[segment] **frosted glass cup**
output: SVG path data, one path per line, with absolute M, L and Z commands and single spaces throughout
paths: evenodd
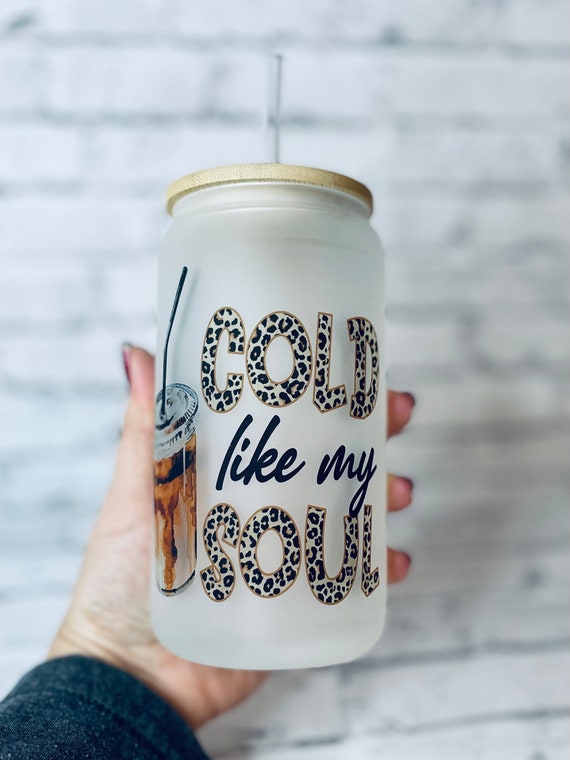
M 367 188 L 348 177 L 317 169 L 276 164 L 252 164 L 202 171 L 178 180 L 169 188 L 168 207 L 173 219 L 160 251 L 155 460 L 155 566 L 151 594 L 153 624 L 159 640 L 175 653 L 192 661 L 230 668 L 280 669 L 322 666 L 355 658 L 375 644 L 384 624 L 386 585 L 385 503 L 386 394 L 384 376 L 384 276 L 381 244 L 369 223 L 373 200 Z

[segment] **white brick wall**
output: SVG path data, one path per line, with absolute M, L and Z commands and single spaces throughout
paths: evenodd
M 570 556 L 567 519 L 568 407 L 569 82 L 570 32 L 568 0 L 424 0 L 287 1 L 100 0 L 87 6 L 78 0 L 0 0 L 0 456 L 0 691 L 42 656 L 67 602 L 87 534 L 108 481 L 126 390 L 119 357 L 124 338 L 153 347 L 156 249 L 167 220 L 162 206 L 165 186 L 180 175 L 207 165 L 263 160 L 264 54 L 277 48 L 286 55 L 283 113 L 283 159 L 347 172 L 368 183 L 376 198 L 375 222 L 388 251 L 389 374 L 392 384 L 413 390 L 419 398 L 415 426 L 389 448 L 394 469 L 417 477 L 416 506 L 389 521 L 393 541 L 411 550 L 415 563 L 411 579 L 391 595 L 388 630 L 371 654 L 356 664 L 323 671 L 276 675 L 252 701 L 204 731 L 204 742 L 216 757 L 306 760 L 389 757 L 394 760 L 465 758 L 566 758 L 569 702 L 560 685 L 569 666 L 568 609 L 563 596 Z M 322 705 L 318 722 L 306 705 Z
M 181 0 L 171 0 L 166 8 L 159 0 L 146 0 L 142 3 L 135 0 L 101 0 L 86 13 L 84 7 L 74 0 L 50 0 L 48 10 L 43 0 L 30 0 L 24 4 L 16 0 L 4 0 L 0 18 L 9 29 L 34 31 L 57 38 L 92 35 L 106 39 L 115 37 L 174 36 L 215 47 L 228 44 L 249 47 L 280 42 L 294 45 L 318 42 L 323 45 L 367 41 L 382 44 L 413 43 L 459 46 L 478 44 L 513 45 L 532 47 L 562 48 L 568 45 L 568 7 L 564 0 L 479 0 L 441 0 L 436 4 L 426 0 L 385 0 L 380 7 L 368 0 L 355 0 L 351 4 L 331 3 L 326 0 L 313 0 L 309 3 L 282 3 L 277 0 L 242 0 L 238 3 L 222 2 L 203 4 Z

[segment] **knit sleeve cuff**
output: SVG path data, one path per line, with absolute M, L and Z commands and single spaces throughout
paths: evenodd
M 51 757 L 50 747 L 70 741 L 77 750 L 77 754 L 65 754 L 64 757 L 133 758 L 162 758 L 170 760 L 209 760 L 190 729 L 178 714 L 160 697 L 128 673 L 99 661 L 81 656 L 70 656 L 48 661 L 36 667 L 24 676 L 0 706 L 3 727 L 9 729 L 20 748 L 31 748 L 39 736 L 45 754 L 36 756 Z M 36 757 L 22 753 L 21 757 Z M 81 755 L 89 747 L 91 752 Z

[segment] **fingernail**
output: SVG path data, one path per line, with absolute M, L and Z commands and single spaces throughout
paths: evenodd
M 416 404 L 416 399 L 414 395 L 412 393 L 408 392 L 403 392 L 403 396 L 404 394 L 409 400 L 412 408 L 414 408 Z
M 130 387 L 131 382 L 130 373 L 130 358 L 132 346 L 129 342 L 124 342 L 122 346 L 122 357 L 125 374 Z
M 414 481 L 411 479 L 407 477 L 403 476 L 398 476 L 398 479 L 406 483 L 411 491 L 414 487 Z
M 404 551 L 401 552 L 407 562 L 407 568 L 409 571 L 409 567 L 410 569 L 412 563 L 412 559 L 410 555 L 406 552 L 402 552 Z

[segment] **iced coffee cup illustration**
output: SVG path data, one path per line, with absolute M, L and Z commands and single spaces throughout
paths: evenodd
M 174 383 L 167 386 L 164 404 L 162 389 L 157 396 L 155 412 L 155 443 L 154 454 L 155 486 L 154 490 L 156 578 L 160 591 L 166 595 L 173 595 L 185 588 L 194 577 L 196 566 L 196 439 L 195 419 L 198 406 L 198 397 L 194 390 L 184 384 Z

